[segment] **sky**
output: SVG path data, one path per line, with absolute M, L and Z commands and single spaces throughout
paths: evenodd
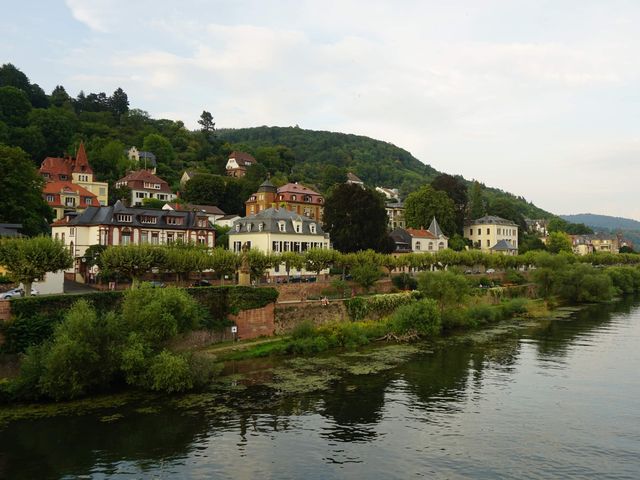
M 105 91 L 108 95 L 121 86 L 128 94 L 131 106 L 148 111 L 153 117 L 180 120 L 193 129 L 202 110 L 212 112 L 218 128 L 276 125 L 359 134 L 394 143 L 440 171 L 460 175 L 512 192 L 555 214 L 595 213 L 640 219 L 638 184 L 640 170 L 640 0 L 537 0 L 361 1 L 339 0 L 308 1 L 120 0 L 27 0 L 7 3 L 0 18 L 0 62 L 16 65 L 48 93 L 59 83 L 71 94 Z

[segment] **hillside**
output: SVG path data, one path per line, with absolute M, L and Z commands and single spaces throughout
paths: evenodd
M 260 148 L 283 146 L 291 150 L 295 158 L 291 173 L 292 177 L 318 185 L 321 189 L 325 189 L 350 171 L 356 174 L 369 186 L 383 186 L 389 188 L 399 188 L 402 196 L 406 196 L 441 173 L 429 165 L 421 162 L 407 151 L 390 143 L 363 136 L 335 132 L 306 130 L 295 127 L 262 127 L 235 129 L 222 129 L 217 132 L 220 139 L 240 149 L 256 153 L 256 158 L 260 158 L 259 152 Z M 489 204 L 499 198 L 507 199 L 515 204 L 522 215 L 532 218 L 547 218 L 554 215 L 537 207 L 522 197 L 497 189 L 486 187 L 485 194 Z M 467 184 L 472 183 L 464 178 Z
M 573 223 L 583 223 L 595 229 L 603 229 L 612 231 L 621 230 L 640 231 L 640 221 L 626 218 L 584 213 L 585 214 L 560 215 L 561 218 Z

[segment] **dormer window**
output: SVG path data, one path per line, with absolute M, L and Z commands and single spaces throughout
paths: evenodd
M 296 195 L 292 195 L 292 201 L 296 201 L 297 200 L 297 196 Z
M 91 205 L 92 203 L 92 198 L 90 197 L 85 197 L 85 204 L 87 205 Z
M 301 227 L 298 223 L 298 225 L 296 225 L 296 233 L 300 233 L 301 229 Z
M 157 217 L 151 216 L 141 216 L 141 223 L 150 224 L 156 224 L 157 222 Z
M 310 223 L 310 232 L 313 234 L 317 233 L 316 232 L 316 226 L 313 222 L 311 225 Z
M 280 233 L 281 232 L 285 232 L 286 230 L 285 223 L 283 222 L 279 222 L 278 224 Z
M 260 223 L 258 226 L 260 232 L 263 231 L 264 225 L 264 223 Z
M 166 217 L 166 223 L 169 225 L 182 225 L 183 223 L 183 218 L 181 217 L 170 216 Z
M 130 214 L 118 214 L 117 216 L 117 220 L 120 222 L 128 223 L 132 222 L 132 215 Z
M 247 232 L 251 232 L 252 226 L 251 222 L 250 224 L 249 222 L 247 225 Z
M 241 228 L 241 226 L 242 225 L 239 224 L 235 225 L 235 230 L 236 232 L 240 232 Z
M 311 203 L 312 201 L 312 197 L 309 195 L 305 195 L 304 200 L 306 202 Z
M 202 228 L 206 228 L 208 225 L 208 219 L 203 217 L 198 217 L 197 222 L 197 226 Z

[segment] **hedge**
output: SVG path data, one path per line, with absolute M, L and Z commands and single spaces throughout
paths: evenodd
M 375 317 L 378 318 L 392 313 L 399 307 L 415 301 L 420 294 L 416 291 L 406 292 L 391 294 L 382 294 L 365 297 L 355 297 L 344 302 L 347 312 L 352 320 L 358 321 L 367 318 Z
M 0 325 L 0 332 L 5 336 L 5 343 L 0 349 L 6 353 L 24 352 L 28 346 L 39 344 L 50 337 L 56 324 L 61 321 L 66 311 L 80 298 L 90 301 L 98 312 L 103 314 L 118 309 L 124 297 L 124 291 L 109 291 L 77 295 L 34 296 L 10 300 L 13 320 Z M 210 329 L 218 329 L 229 325 L 227 318 L 229 314 L 236 314 L 243 310 L 260 308 L 277 300 L 278 292 L 272 288 L 257 288 L 240 286 L 188 287 L 187 292 L 197 300 L 207 311 L 209 319 L 204 326 Z

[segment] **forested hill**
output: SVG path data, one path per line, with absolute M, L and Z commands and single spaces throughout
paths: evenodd
M 369 185 L 383 186 L 389 188 L 400 188 L 404 186 L 403 190 L 411 191 L 420 185 L 436 176 L 438 172 L 430 166 L 422 163 L 405 150 L 389 143 L 363 136 L 335 132 L 306 130 L 296 127 L 273 127 L 264 126 L 253 128 L 218 130 L 218 135 L 224 140 L 235 145 L 243 145 L 250 151 L 261 147 L 282 145 L 290 148 L 295 154 L 296 163 L 293 170 L 308 181 L 320 184 L 326 183 L 323 177 L 337 176 L 342 179 L 347 172 L 353 172 Z
M 296 127 L 262 127 L 235 129 L 222 129 L 217 132 L 220 139 L 246 151 L 259 153 L 260 149 L 281 146 L 287 147 L 295 158 L 291 177 L 317 185 L 323 189 L 337 182 L 343 181 L 347 172 L 354 173 L 370 186 L 380 186 L 388 188 L 399 188 L 403 197 L 431 180 L 441 173 L 427 164 L 423 163 L 405 150 L 390 143 L 363 136 L 333 132 L 307 130 Z M 523 198 L 501 190 L 487 187 L 485 191 L 486 200 L 489 205 L 498 199 L 504 199 L 515 206 L 521 215 L 532 218 L 549 218 L 552 214 L 537 207 Z
M 561 218 L 573 223 L 583 223 L 595 229 L 604 229 L 612 231 L 621 230 L 640 231 L 640 221 L 626 218 L 586 213 L 584 214 L 561 215 Z

